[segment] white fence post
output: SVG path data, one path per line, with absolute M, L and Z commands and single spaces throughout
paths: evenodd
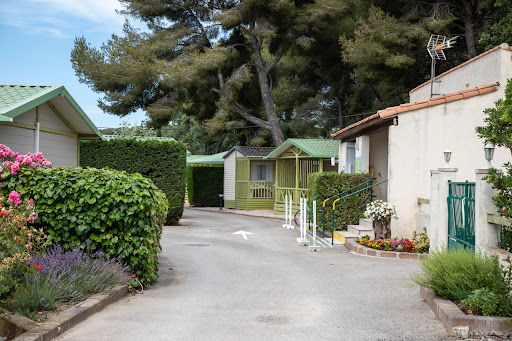
M 317 235 L 317 219 L 316 214 L 317 202 L 315 201 L 313 201 L 313 245 L 308 247 L 308 250 L 311 251 L 320 251 L 321 247 L 316 245 Z

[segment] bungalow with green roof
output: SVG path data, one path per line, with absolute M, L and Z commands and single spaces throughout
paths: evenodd
M 75 167 L 79 165 L 80 155 L 80 149 L 79 145 L 81 139 L 103 139 L 102 135 L 80 107 L 63 86 L 25 85 L 18 85 L 0 84 L 0 144 L 4 144 L 13 150 L 22 154 L 40 152 L 44 153 L 45 157 L 52 162 L 54 166 Z
M 276 185 L 274 208 L 274 214 L 285 214 L 285 198 L 287 194 L 292 196 L 294 208 L 298 209 L 300 198 L 304 198 L 307 196 L 308 184 L 308 175 L 315 172 L 332 171 L 336 172 L 337 168 L 332 162 L 338 157 L 339 149 L 339 141 L 323 139 L 301 139 L 291 138 L 282 143 L 264 158 L 266 160 L 276 159 Z
M 268 210 L 273 209 L 275 196 L 275 160 L 262 160 L 275 148 L 271 147 L 261 147 L 235 146 L 224 155 L 224 204 L 226 208 L 232 208 L 248 210 Z

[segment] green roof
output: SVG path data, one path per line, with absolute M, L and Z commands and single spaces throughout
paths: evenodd
M 188 155 L 187 158 L 187 165 L 209 164 L 224 164 L 224 162 L 223 155 L 227 153 L 225 152 L 215 154 L 211 155 Z
M 47 85 L 24 85 L 0 84 L 0 121 L 12 122 L 14 118 L 33 108 L 51 100 L 56 99 L 59 95 L 67 100 L 75 110 L 76 114 L 71 113 L 66 110 L 62 110 L 62 115 L 72 124 L 79 134 L 88 135 L 96 135 L 103 139 L 102 135 L 94 124 L 93 124 L 85 113 L 63 86 Z M 53 104 L 57 108 L 62 104 L 56 101 Z M 76 121 L 78 116 L 80 122 Z
M 153 140 L 165 142 L 173 142 L 177 141 L 174 138 L 168 137 L 145 136 L 133 136 L 113 135 L 104 135 L 104 136 L 107 140 L 114 139 L 126 139 L 147 140 Z
M 328 139 L 307 139 L 291 138 L 283 142 L 280 146 L 276 148 L 268 155 L 263 159 L 270 159 L 279 157 L 282 154 L 287 151 L 289 147 L 294 146 L 301 150 L 310 156 L 310 157 L 327 158 L 331 157 L 333 155 L 337 157 L 339 153 L 339 147 L 340 141 L 336 140 Z

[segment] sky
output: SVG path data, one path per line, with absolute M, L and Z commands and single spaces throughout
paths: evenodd
M 122 118 L 103 112 L 97 105 L 97 100 L 103 96 L 91 90 L 87 85 L 79 83 L 70 62 L 70 54 L 75 37 L 84 36 L 94 47 L 98 47 L 109 39 L 112 34 L 121 34 L 125 18 L 115 11 L 123 8 L 117 0 L 0 0 L 0 84 L 63 85 L 98 128 L 118 127 L 123 120 L 133 125 L 141 123 L 146 117 L 145 112 L 139 111 Z

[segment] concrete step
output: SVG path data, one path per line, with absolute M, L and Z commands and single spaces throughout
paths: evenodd
M 370 236 L 371 239 L 373 239 L 374 235 L 373 228 L 369 229 L 366 227 L 359 225 L 348 225 L 347 228 L 347 232 L 348 232 L 359 237 L 359 238 L 364 236 L 366 235 Z
M 371 219 L 363 218 L 362 217 L 359 221 L 359 225 L 360 225 L 369 229 L 373 230 L 373 223 Z
M 358 237 L 358 236 L 353 234 L 346 231 L 335 231 L 334 234 L 334 239 L 339 241 L 344 244 L 345 244 L 346 239 L 357 239 Z

